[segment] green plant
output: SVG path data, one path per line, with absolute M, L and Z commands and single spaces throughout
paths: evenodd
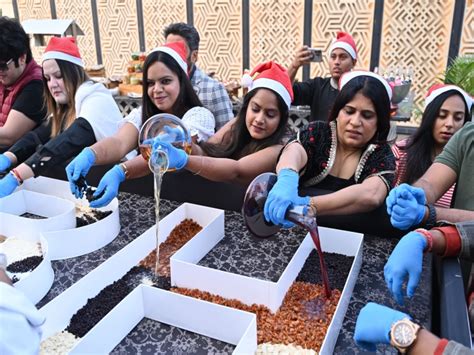
M 459 56 L 454 59 L 448 67 L 441 79 L 447 84 L 452 84 L 456 85 L 460 87 L 464 90 L 471 95 L 474 95 L 474 56 L 470 55 L 464 56 Z

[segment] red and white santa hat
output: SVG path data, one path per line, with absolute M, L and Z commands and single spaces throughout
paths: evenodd
M 440 95 L 448 91 L 452 90 L 456 91 L 461 94 L 466 104 L 469 112 L 473 104 L 473 98 L 467 93 L 456 85 L 448 84 L 436 84 L 431 86 L 426 95 L 425 100 L 425 108 L 435 99 Z
M 353 71 L 347 72 L 342 75 L 339 80 L 339 90 L 343 90 L 342 89 L 348 82 L 357 77 L 364 76 L 368 76 L 372 77 L 376 79 L 382 83 L 388 95 L 390 101 L 392 97 L 392 89 L 388 82 L 381 76 L 375 73 L 369 71 L 361 70 L 355 70 Z
M 72 37 L 52 37 L 49 42 L 46 48 L 42 58 L 42 62 L 51 59 L 58 59 L 70 62 L 84 68 L 85 66 L 80 54 L 74 38 Z
M 181 41 L 176 41 L 178 42 L 173 42 L 167 43 L 163 45 L 152 50 L 150 53 L 160 51 L 158 52 L 163 52 L 168 54 L 174 59 L 187 75 L 189 75 L 188 70 L 188 66 L 186 61 L 187 57 L 187 48 L 185 42 Z
M 343 49 L 349 53 L 351 57 L 355 60 L 357 59 L 357 50 L 355 42 L 352 36 L 350 34 L 341 31 L 337 33 L 336 37 L 332 42 L 329 48 L 329 54 L 331 54 L 334 49 L 339 48 Z
M 250 74 L 244 74 L 242 78 L 242 87 L 249 87 L 249 92 L 258 88 L 266 88 L 274 91 L 282 98 L 289 108 L 293 99 L 293 91 L 291 81 L 285 68 L 273 61 L 262 63 L 256 66 Z

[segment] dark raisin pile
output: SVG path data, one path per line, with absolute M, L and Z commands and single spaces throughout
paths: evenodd
M 25 258 L 25 259 L 14 262 L 8 265 L 6 270 L 9 272 L 14 273 L 22 273 L 31 271 L 34 269 L 42 262 L 43 258 L 42 256 L 32 256 Z
M 354 259 L 354 257 L 352 257 L 334 253 L 329 253 L 323 252 L 324 258 L 328 273 L 329 282 L 331 289 L 338 289 L 342 291 L 344 287 L 347 278 Z M 316 250 L 313 250 L 310 254 L 305 263 L 296 280 L 297 281 L 306 282 L 314 284 L 322 284 L 319 257 Z
M 71 319 L 70 323 L 66 330 L 78 337 L 82 337 L 97 323 L 131 292 L 134 288 L 140 284 L 144 276 L 150 276 L 150 270 L 140 266 L 135 266 L 125 275 L 120 279 L 116 281 L 112 284 L 104 288 L 98 295 L 93 298 L 89 299 L 85 306 L 80 309 Z
M 107 211 L 93 210 L 91 211 L 93 212 L 84 214 L 80 217 L 76 217 L 76 227 L 80 227 L 88 225 L 96 222 L 105 218 L 110 215 L 113 211 Z

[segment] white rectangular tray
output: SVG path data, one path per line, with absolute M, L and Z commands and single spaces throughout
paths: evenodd
M 309 233 L 305 238 L 277 282 L 262 280 L 202 266 L 197 264 L 205 255 L 211 251 L 224 236 L 224 229 L 216 231 L 206 230 L 196 236 L 171 257 L 171 285 L 175 286 L 206 291 L 226 298 L 239 300 L 244 303 L 250 305 L 255 303 L 267 306 L 272 312 L 276 312 L 280 306 L 288 290 L 298 275 L 311 251 L 315 248 Z M 332 353 L 341 327 L 354 286 L 358 276 L 362 260 L 363 234 L 321 227 L 319 229 L 321 245 L 324 252 L 336 253 L 354 257 L 354 261 L 345 284 L 341 297 L 321 348 L 320 354 Z
M 126 274 L 132 267 L 136 265 L 156 247 L 156 230 L 154 225 L 140 236 L 62 293 L 39 310 L 46 316 L 46 321 L 42 327 L 44 339 L 66 328 L 74 314 L 87 303 L 88 299 L 96 296 L 101 290 Z M 165 241 L 173 228 L 185 218 L 191 218 L 201 225 L 204 230 L 224 223 L 224 214 L 221 210 L 185 203 L 169 214 L 160 221 L 159 236 L 160 243 Z
M 106 354 L 113 350 L 120 342 L 144 317 L 163 323 L 226 342 L 235 345 L 234 354 L 250 354 L 255 353 L 257 346 L 257 331 L 255 314 L 234 309 L 148 286 L 140 285 L 123 300 L 85 335 L 71 351 L 70 354 Z

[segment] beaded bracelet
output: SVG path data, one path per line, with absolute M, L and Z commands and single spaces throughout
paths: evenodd
M 18 181 L 19 185 L 23 184 L 23 178 L 22 180 L 21 176 L 17 170 L 18 169 L 13 169 L 9 172 L 15 177 L 15 179 Z
M 427 242 L 427 246 L 424 251 L 424 253 L 428 253 L 432 251 L 433 245 L 433 237 L 431 233 L 427 230 L 423 228 L 419 228 L 414 231 L 417 232 L 421 234 L 426 237 Z

